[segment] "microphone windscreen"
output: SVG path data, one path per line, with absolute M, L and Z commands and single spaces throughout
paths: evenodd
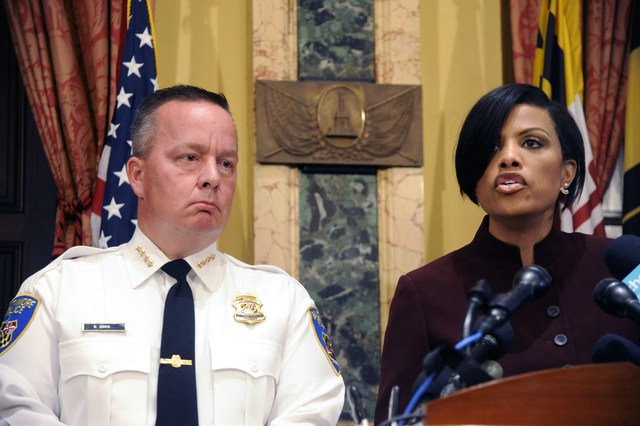
M 640 347 L 622 336 L 608 333 L 602 336 L 595 344 L 592 354 L 592 361 L 595 363 L 622 362 L 630 362 L 640 366 Z
M 605 251 L 605 262 L 610 272 L 619 280 L 623 280 L 633 269 L 640 264 L 640 237 L 628 234 L 625 234 L 612 241 Z

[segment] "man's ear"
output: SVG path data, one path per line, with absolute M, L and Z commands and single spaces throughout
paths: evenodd
M 144 172 L 145 160 L 134 156 L 129 158 L 127 162 L 126 169 L 130 185 L 133 191 L 138 198 L 144 198 L 144 193 L 143 176 Z

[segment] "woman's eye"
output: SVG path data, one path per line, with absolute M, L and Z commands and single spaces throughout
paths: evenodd
M 523 146 L 525 146 L 529 148 L 538 148 L 542 146 L 542 142 L 536 139 L 530 138 L 524 141 Z

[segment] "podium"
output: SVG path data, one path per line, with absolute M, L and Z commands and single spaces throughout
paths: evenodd
M 452 395 L 425 403 L 424 425 L 602 425 L 640 425 L 640 368 L 630 363 L 609 363 L 578 366 L 568 368 L 552 369 L 523 374 L 485 383 L 464 389 Z

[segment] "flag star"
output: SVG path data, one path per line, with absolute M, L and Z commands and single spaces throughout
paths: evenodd
M 109 205 L 106 205 L 102 208 L 108 212 L 108 215 L 107 220 L 114 216 L 114 215 L 122 219 L 122 217 L 120 213 L 120 209 L 124 206 L 124 203 L 120 204 L 116 203 L 114 197 L 112 197 L 112 199 Z
M 127 93 L 124 91 L 124 87 L 121 87 L 120 91 L 116 98 L 117 100 L 117 105 L 116 109 L 123 105 L 125 105 L 129 107 L 131 107 L 129 100 L 130 97 L 133 96 L 133 93 Z
M 127 73 L 127 77 L 133 74 L 134 74 L 138 77 L 141 77 L 140 70 L 139 72 L 140 68 L 145 64 L 143 63 L 137 63 L 134 55 L 132 57 L 131 61 L 127 62 L 123 62 L 123 65 L 127 67 L 128 71 Z
M 113 237 L 111 236 L 105 236 L 104 231 L 101 231 L 100 236 L 98 243 L 98 246 L 101 248 L 108 248 L 108 241 Z
M 137 219 L 131 219 L 131 223 L 135 226 L 137 227 Z
M 154 92 L 158 90 L 158 81 L 156 76 L 155 78 L 151 78 L 150 81 L 152 83 Z
M 121 124 L 110 123 L 110 126 L 107 137 L 112 136 L 113 138 L 117 138 L 116 133 L 117 130 L 120 125 Z
M 128 180 L 128 176 L 126 170 L 126 165 L 125 163 L 120 171 L 113 172 L 119 179 L 119 180 L 118 186 L 120 186 L 125 182 L 128 184 L 130 184 Z
M 136 37 L 140 38 L 140 43 L 139 47 L 141 47 L 145 45 L 147 45 L 152 48 L 153 48 L 151 35 L 148 30 L 148 27 L 145 27 L 145 29 L 143 33 L 136 33 Z

